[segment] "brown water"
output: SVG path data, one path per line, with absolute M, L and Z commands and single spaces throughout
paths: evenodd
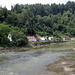
M 47 48 L 48 47 L 39 49 L 34 49 L 29 51 L 23 52 L 12 52 L 0 53 L 0 75 L 73 75 L 73 74 L 75 75 L 75 68 L 74 70 L 75 66 L 75 57 L 74 59 L 75 55 L 75 51 L 72 50 L 72 49 L 75 45 L 73 44 L 66 44 L 68 45 L 64 44 L 60 44 L 55 45 L 51 45 L 51 46 Z

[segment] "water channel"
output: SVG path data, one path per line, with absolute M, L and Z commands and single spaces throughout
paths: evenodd
M 70 45 L 66 45 L 62 44 L 61 45 L 57 44 L 58 45 L 54 45 L 47 47 L 41 48 L 29 50 L 24 52 L 1 52 L 0 55 L 0 75 L 70 75 L 68 74 L 60 74 L 62 73 L 56 74 L 59 72 L 54 71 L 54 67 L 56 66 L 56 67 L 59 65 L 54 62 L 60 63 L 58 62 L 62 61 L 61 63 L 63 63 L 60 65 L 64 64 L 65 60 L 66 59 L 64 59 L 64 63 L 61 59 L 63 59 L 64 57 L 70 57 L 67 59 L 70 59 L 74 57 L 75 56 L 74 53 L 75 51 L 72 50 L 73 47 L 75 47 L 74 43 L 73 45 L 68 44 Z M 75 66 L 73 63 L 72 64 Z M 75 62 L 74 60 L 73 62 Z M 68 55 L 69 53 L 69 56 Z M 53 65 L 55 66 L 52 66 Z

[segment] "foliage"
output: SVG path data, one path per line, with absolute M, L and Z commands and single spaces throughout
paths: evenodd
M 22 32 L 21 32 L 19 28 L 15 27 L 13 27 L 9 25 L 0 24 L 0 45 L 5 46 L 14 46 L 12 45 L 16 46 L 14 45 L 19 46 L 25 45 L 29 42 L 28 41 L 25 34 Z M 11 41 L 7 38 L 9 33 L 13 36 L 12 37 L 13 41 L 9 42 Z
M 3 46 L 10 45 L 9 42 L 10 44 L 10 42 L 7 37 L 7 36 L 11 29 L 10 30 L 9 25 L 6 25 L 0 24 L 0 45 L 5 45 Z
M 49 36 L 53 35 L 53 36 L 58 38 L 59 37 L 62 35 L 67 35 L 73 37 L 75 36 L 75 2 L 68 1 L 66 4 L 55 4 L 55 3 L 50 5 L 48 4 L 42 5 L 44 4 L 39 4 L 27 5 L 29 4 L 24 5 L 20 4 L 21 5 L 17 4 L 13 6 L 11 6 L 11 10 L 7 10 L 7 9 L 5 6 L 4 8 L 0 7 L 0 44 L 3 44 L 1 43 L 2 39 L 3 38 L 7 39 L 6 38 L 10 32 L 11 34 L 12 32 L 12 35 L 15 42 L 18 38 L 19 39 L 18 43 L 24 42 L 23 41 L 24 37 L 26 39 L 26 36 L 27 36 L 32 35 L 36 36 L 34 35 L 38 34 L 42 36 Z M 25 33 L 26 35 L 25 37 Z M 11 25 L 8 25 L 9 24 Z
M 27 44 L 28 42 L 28 40 L 26 39 L 20 38 L 16 43 L 17 46 L 23 46 Z
M 27 44 L 28 42 L 28 41 L 25 34 L 23 32 L 12 30 L 10 33 L 12 36 L 13 43 L 17 46 L 22 46 Z

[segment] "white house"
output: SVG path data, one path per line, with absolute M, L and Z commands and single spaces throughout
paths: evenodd
M 12 41 L 12 37 L 10 33 L 8 36 L 8 38 L 11 42 Z
M 55 38 L 51 37 L 48 37 L 48 40 L 53 40 Z
M 45 36 L 41 37 L 40 36 L 40 40 L 44 41 L 47 40 L 47 37 L 43 37 Z
M 28 41 L 31 41 L 36 42 L 38 40 L 33 36 L 27 36 Z

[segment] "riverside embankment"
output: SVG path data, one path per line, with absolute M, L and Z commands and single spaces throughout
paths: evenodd
M 41 42 L 36 43 L 34 42 L 32 43 L 31 43 L 25 46 L 17 47 L 16 46 L 12 47 L 0 47 L 0 52 L 10 52 L 19 51 L 17 52 L 25 51 L 29 50 L 34 49 L 45 47 L 49 47 L 53 45 L 57 45 L 55 44 L 59 45 L 64 44 L 62 45 L 71 44 L 75 44 L 75 42 L 56 42 L 58 43 L 45 42 L 39 43 Z

